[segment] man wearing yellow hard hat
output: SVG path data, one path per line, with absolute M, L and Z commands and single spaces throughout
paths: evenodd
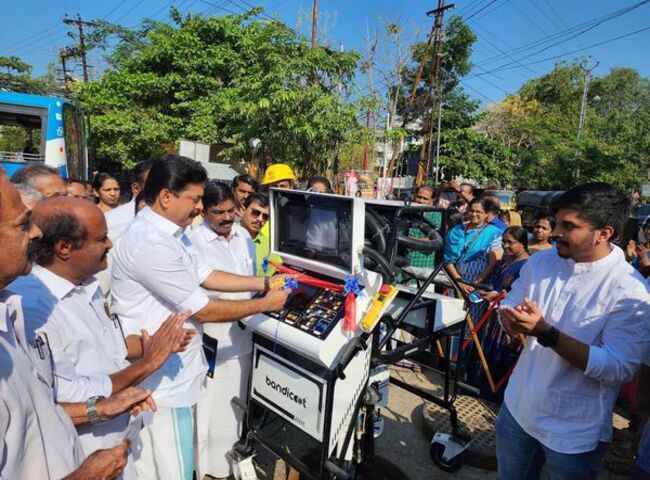
M 275 187 L 273 188 L 291 189 L 297 179 L 293 170 L 289 165 L 281 163 L 278 163 L 269 165 L 265 172 L 261 183 L 264 187 L 268 188 Z M 270 252 L 270 240 L 269 221 L 262 228 L 253 242 L 255 244 L 257 261 L 257 275 L 273 274 L 274 270 L 270 265 L 268 271 L 264 272 L 263 267 L 264 259 L 268 257 Z M 282 260 L 279 258 L 271 258 L 275 263 Z
M 265 171 L 261 184 L 268 188 L 272 187 L 288 189 L 292 188 L 295 181 L 296 181 L 296 177 L 292 169 L 289 165 L 281 163 L 277 163 L 269 166 Z

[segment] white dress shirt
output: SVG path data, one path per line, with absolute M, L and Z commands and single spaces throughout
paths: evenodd
M 10 287 L 13 291 L 22 295 L 28 337 L 37 332 L 46 334 L 52 353 L 54 369 L 56 400 L 60 403 L 86 402 L 89 398 L 97 396 L 109 397 L 112 393 L 112 383 L 109 375 L 129 366 L 124 338 L 119 324 L 108 318 L 104 306 L 104 299 L 96 280 L 92 277 L 81 285 L 77 286 L 47 269 L 35 264 L 29 276 L 19 278 Z M 80 426 L 78 430 L 84 451 L 89 452 L 117 445 L 123 437 L 130 417 L 126 413 L 106 422 Z
M 54 402 L 50 386 L 43 381 L 26 351 L 23 316 L 19 297 L 6 290 L 0 293 L 0 478 L 14 480 L 27 480 L 38 479 L 59 480 L 78 468 L 83 461 L 84 455 L 74 427 L 68 415 Z
M 107 225 L 108 237 L 112 242 L 116 242 L 126 231 L 128 227 L 135 217 L 135 198 L 127 203 L 110 210 L 105 213 L 105 217 Z
M 107 225 L 107 234 L 109 238 L 113 243 L 113 247 L 115 248 L 119 239 L 124 233 L 135 217 L 135 197 L 127 203 L 105 212 L 105 218 Z M 106 269 L 96 274 L 99 285 L 105 297 L 109 296 L 111 285 L 112 249 L 108 255 L 107 259 L 108 265 Z
M 146 206 L 138 215 L 121 238 L 113 253 L 112 280 L 112 313 L 117 314 L 121 320 L 125 335 L 140 334 L 141 329 L 145 329 L 152 335 L 171 313 L 186 311 L 198 312 L 208 304 L 209 299 L 200 286 L 211 271 L 200 268 L 190 240 L 179 226 L 159 215 Z M 186 407 L 196 404 L 208 367 L 203 353 L 201 336 L 202 330 L 199 322 L 189 321 L 185 328 L 193 326 L 199 332 L 184 352 L 173 354 L 159 370 L 143 382 L 142 386 L 153 391 L 153 397 L 160 407 Z
M 648 324 L 650 316 L 650 298 L 647 282 L 626 262 L 622 250 L 614 246 L 609 256 L 594 262 L 580 263 L 559 257 L 555 248 L 539 252 L 530 257 L 502 305 L 515 307 L 527 296 L 539 305 L 547 322 L 562 332 L 590 346 L 587 368 L 584 372 L 572 366 L 552 349 L 543 347 L 533 337 L 528 337 L 505 392 L 505 404 L 522 428 L 548 448 L 561 453 L 576 454 L 594 450 L 600 441 L 610 441 L 612 427 L 611 418 L 613 406 L 621 384 L 632 379 L 647 350 L 650 339 Z
M 246 276 L 254 276 L 256 263 L 255 246 L 247 231 L 238 224 L 234 224 L 229 238 L 219 236 L 205 221 L 190 232 L 191 240 L 197 251 L 200 265 L 211 271 L 216 270 Z M 249 329 L 243 329 L 238 322 L 226 322 L 222 323 L 207 323 L 202 326 L 205 333 L 218 340 L 217 360 L 225 360 L 237 357 L 252 352 L 252 337 Z M 212 298 L 235 300 L 245 300 L 252 298 L 252 292 L 218 292 L 210 290 L 205 290 L 206 294 Z

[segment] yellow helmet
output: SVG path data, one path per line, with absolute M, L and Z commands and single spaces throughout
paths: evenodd
M 281 163 L 276 163 L 278 164 L 273 164 L 268 167 L 265 172 L 262 180 L 262 184 L 265 185 L 273 184 L 274 183 L 285 180 L 290 180 L 295 181 L 296 177 L 293 171 L 289 165 Z

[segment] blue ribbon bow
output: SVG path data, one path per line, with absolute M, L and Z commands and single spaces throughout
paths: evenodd
M 350 275 L 345 277 L 344 290 L 345 296 L 351 293 L 358 296 L 361 291 L 361 287 L 360 287 L 358 278 L 354 275 Z
M 285 278 L 284 288 L 287 289 L 293 290 L 298 288 L 298 281 L 294 278 L 286 277 L 288 278 Z

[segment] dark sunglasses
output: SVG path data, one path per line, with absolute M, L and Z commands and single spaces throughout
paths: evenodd
M 267 221 L 269 218 L 269 214 L 256 209 L 251 209 L 251 213 L 255 219 L 256 218 L 260 217 L 263 219 L 261 220 Z

